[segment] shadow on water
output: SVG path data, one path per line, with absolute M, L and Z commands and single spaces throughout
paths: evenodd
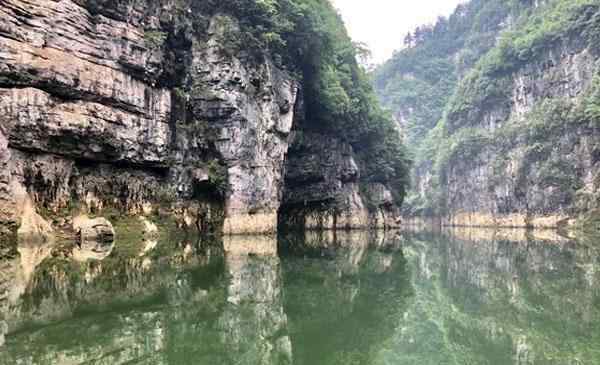
M 549 231 L 457 229 L 443 232 L 309 232 L 271 237 L 228 237 L 221 240 L 199 240 L 188 237 L 172 237 L 155 240 L 118 241 L 113 244 L 70 246 L 60 242 L 19 242 L 16 256 L 0 261 L 0 333 L 6 334 L 6 342 L 0 351 L 0 364 L 319 364 L 600 364 L 600 272 L 598 262 L 600 246 L 595 238 L 568 238 Z

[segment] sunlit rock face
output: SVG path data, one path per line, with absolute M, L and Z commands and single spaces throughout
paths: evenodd
M 167 204 L 181 211 L 198 211 L 198 205 L 218 205 L 215 209 L 225 211 L 225 233 L 275 232 L 282 185 L 283 163 L 294 118 L 294 107 L 299 86 L 289 75 L 275 67 L 267 55 L 259 55 L 250 63 L 248 50 L 233 52 L 228 40 L 241 36 L 237 20 L 226 16 L 200 13 L 193 2 L 139 2 L 127 7 L 112 2 L 7 0 L 2 2 L 1 22 L 0 91 L 0 224 L 10 228 L 31 216 L 11 207 L 25 190 L 36 215 L 42 206 L 55 214 L 77 201 L 84 210 L 99 212 L 112 206 L 135 214 Z M 209 18 L 205 25 L 199 26 L 195 16 Z
M 524 230 L 501 231 L 474 229 L 452 229 L 441 235 L 428 233 L 405 233 L 403 241 L 406 255 L 413 273 L 414 301 L 401 322 L 393 343 L 402 355 L 388 356 L 387 361 L 399 361 L 406 358 L 433 362 L 437 359 L 455 358 L 457 363 L 542 364 L 597 363 L 597 346 L 589 345 L 589 339 L 597 337 L 598 330 L 596 322 L 600 315 L 596 304 L 598 299 L 598 274 L 595 268 L 598 250 L 584 241 L 544 233 L 540 235 Z M 433 346 L 437 349 L 433 356 L 430 350 Z

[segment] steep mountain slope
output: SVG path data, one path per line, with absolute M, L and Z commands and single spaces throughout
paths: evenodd
M 597 208 L 599 188 L 597 105 L 598 28 L 600 24 L 600 2 L 592 0 L 528 2 L 520 1 L 489 0 L 472 2 L 459 8 L 449 21 L 441 21 L 415 44 L 398 54 L 377 72 L 377 92 L 405 127 L 416 161 L 413 177 L 413 189 L 403 211 L 407 217 L 433 217 L 451 225 L 555 227 L 575 223 L 575 218 L 587 217 Z M 441 50 L 435 45 L 456 39 L 456 46 Z M 419 71 L 415 72 L 401 65 L 412 64 Z M 438 26 L 447 30 L 435 33 Z
M 398 139 L 385 137 L 395 126 L 379 109 L 370 85 L 355 60 L 355 50 L 338 15 L 326 0 L 211 1 L 187 0 L 70 0 L 52 1 L 0 0 L 0 224 L 5 232 L 42 233 L 69 228 L 70 215 L 82 213 L 118 217 L 124 214 L 142 214 L 176 218 L 178 224 L 206 231 L 210 227 L 228 233 L 275 232 L 282 200 L 291 206 L 302 200 L 337 214 L 353 208 L 368 217 L 369 192 L 382 190 L 397 200 L 380 204 L 391 212 L 404 195 L 403 182 L 407 162 Z M 307 154 L 298 137 L 308 130 L 319 138 L 336 141 L 334 152 L 345 158 L 318 163 L 309 170 L 296 171 L 294 159 Z M 295 180 L 318 183 L 331 174 L 332 193 L 296 192 Z M 329 173 L 347 162 L 356 168 L 348 177 Z M 318 156 L 325 152 L 317 147 L 310 151 Z M 364 156 L 376 156 L 371 167 Z M 375 169 L 376 163 L 385 164 L 386 170 Z

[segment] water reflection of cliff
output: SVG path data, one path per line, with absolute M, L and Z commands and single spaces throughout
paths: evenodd
M 416 233 L 404 233 L 405 250 L 412 269 L 415 299 L 396 333 L 393 345 L 397 351 L 387 354 L 386 361 L 397 364 L 600 364 L 600 285 L 600 273 L 597 269 L 600 250 L 594 241 L 574 240 L 559 235 L 551 231 L 500 231 L 459 229 L 438 234 Z
M 131 362 L 149 364 L 234 364 L 244 357 L 252 364 L 291 364 L 291 345 L 286 333 L 287 320 L 283 308 L 279 259 L 276 255 L 276 240 L 264 237 L 261 242 L 254 242 L 271 254 L 260 252 L 255 256 L 250 252 L 223 251 L 222 243 L 214 247 L 196 247 L 194 256 L 185 260 L 186 245 L 175 245 L 169 248 L 179 260 L 164 263 L 149 256 L 130 255 L 123 257 L 112 254 L 104 260 L 93 260 L 80 266 L 76 260 L 38 263 L 31 268 L 35 272 L 18 300 L 4 305 L 9 331 L 6 346 L 0 354 L 0 364 L 56 364 L 69 363 L 122 364 Z
M 5 345 L 0 352 L 0 364 L 254 364 L 496 364 L 600 364 L 600 273 L 597 262 L 600 250 L 595 239 L 569 239 L 552 231 L 456 230 L 439 233 L 324 232 L 280 237 L 279 242 L 271 237 L 230 237 L 221 242 L 201 242 L 173 239 L 132 244 L 118 241 L 112 246 L 66 248 L 55 242 L 21 242 L 15 258 L 0 262 L 0 332 L 8 332 Z
M 323 232 L 319 233 L 308 233 L 303 237 L 294 237 L 282 240 L 283 265 L 285 288 L 285 308 L 288 315 L 295 364 L 374 364 L 379 353 L 384 350 L 406 308 L 406 304 L 412 293 L 400 244 L 393 234 L 385 235 L 381 232 Z
M 3 267 L 2 274 L 19 280 L 11 295 L 5 295 L 2 308 L 8 331 L 7 342 L 0 352 L 0 364 L 129 364 L 315 364 L 358 363 L 371 364 L 382 347 L 394 333 L 395 321 L 389 319 L 401 317 L 411 292 L 405 263 L 397 240 L 384 239 L 382 235 L 348 234 L 332 235 L 326 233 L 298 239 L 290 237 L 280 240 L 280 248 L 286 252 L 279 258 L 275 237 L 233 237 L 211 244 L 173 241 L 153 243 L 151 249 L 117 243 L 107 252 L 83 246 L 78 253 L 65 255 L 60 245 L 20 247 L 20 255 Z
M 283 305 L 283 284 L 281 275 L 280 260 L 277 254 L 277 243 L 275 238 L 257 237 L 250 238 L 238 237 L 227 237 L 225 241 L 226 271 L 229 277 L 227 288 L 227 302 L 218 321 L 218 326 L 222 341 L 227 346 L 229 355 L 228 364 L 255 364 L 259 365 L 280 364 L 292 364 L 292 349 L 288 331 L 288 321 Z

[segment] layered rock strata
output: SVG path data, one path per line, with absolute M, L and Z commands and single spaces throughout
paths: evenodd
M 227 233 L 267 232 L 275 230 L 281 194 L 283 163 L 293 122 L 298 83 L 263 55 L 252 61 L 246 51 L 233 52 L 229 39 L 239 36 L 241 32 L 235 19 L 221 15 L 209 15 L 205 29 L 195 27 L 194 3 L 162 1 L 156 6 L 138 2 L 124 9 L 119 6 L 88 1 L 49 1 L 1 0 L 0 5 L 0 185 L 0 222 L 5 227 L 21 226 L 25 218 L 22 212 L 30 199 L 35 215 L 43 211 L 52 217 L 62 210 L 73 208 L 74 201 L 84 211 L 100 214 L 109 207 L 133 213 L 148 213 L 164 206 L 191 217 L 191 224 L 200 226 L 198 219 L 224 218 L 223 230 Z

